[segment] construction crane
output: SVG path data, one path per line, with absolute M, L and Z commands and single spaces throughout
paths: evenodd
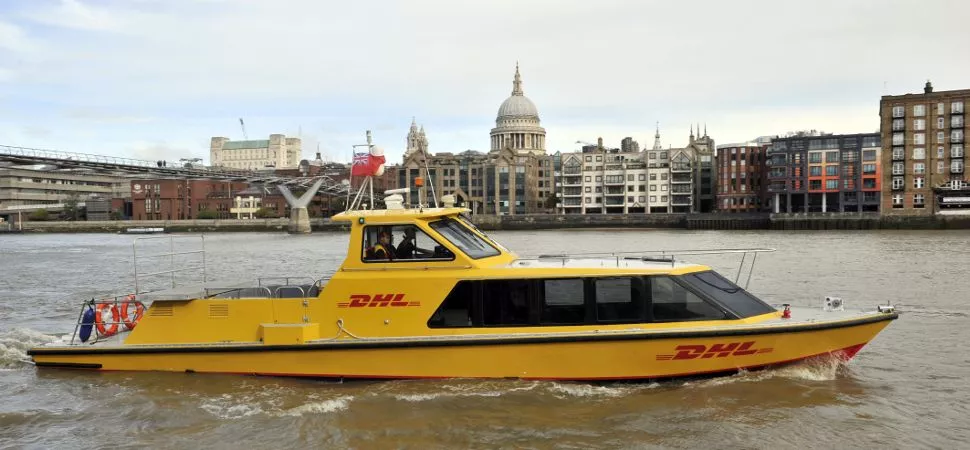
M 595 144 L 577 139 L 576 144 L 580 144 L 584 146 L 584 148 L 587 147 L 591 147 L 598 150 L 603 150 L 602 139 L 601 137 L 598 141 L 598 144 Z
M 246 131 L 245 125 L 243 119 L 244 118 L 239 118 L 239 120 L 245 140 L 248 140 L 248 135 Z

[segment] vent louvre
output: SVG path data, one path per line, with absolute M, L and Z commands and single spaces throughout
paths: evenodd
M 229 305 L 225 303 L 218 304 L 209 304 L 209 318 L 228 318 L 229 314 Z
M 159 305 L 153 304 L 149 311 L 149 316 L 156 317 L 173 317 L 173 305 Z

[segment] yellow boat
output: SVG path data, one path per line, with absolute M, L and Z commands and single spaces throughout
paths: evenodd
M 549 256 L 523 259 L 488 237 L 462 215 L 469 210 L 454 208 L 403 209 L 347 211 L 332 218 L 351 225 L 347 257 L 331 278 L 310 283 L 258 281 L 248 285 L 221 286 L 210 281 L 194 287 L 170 289 L 88 304 L 100 312 L 93 325 L 90 311 L 82 316 L 70 341 L 35 347 L 28 352 L 38 367 L 94 369 L 108 371 L 160 371 L 374 379 L 419 378 L 501 378 L 573 380 L 640 380 L 738 372 L 780 365 L 819 356 L 852 357 L 898 316 L 891 306 L 879 306 L 867 311 L 849 311 L 836 298 L 816 307 L 772 307 L 736 284 L 707 266 L 681 261 L 682 253 L 658 252 L 645 256 Z M 120 321 L 113 309 L 123 303 L 150 304 L 138 322 L 129 310 Z M 104 330 L 81 340 L 92 325 Z M 731 250 L 749 255 L 764 249 Z M 136 325 L 129 332 L 123 322 Z

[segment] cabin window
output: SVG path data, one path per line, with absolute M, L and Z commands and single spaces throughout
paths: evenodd
M 594 280 L 596 304 L 596 316 L 598 322 L 604 323 L 645 322 L 643 302 L 639 293 L 642 288 L 642 280 L 638 278 L 621 277 L 623 278 L 598 278 Z
M 539 285 L 541 290 L 539 297 L 542 299 L 540 317 L 540 324 L 580 324 L 585 323 L 586 311 L 583 279 L 558 279 L 542 280 Z
M 447 218 L 431 223 L 431 227 L 467 255 L 473 259 L 477 259 L 499 255 L 500 251 L 479 236 L 463 226 L 457 221 L 453 219 Z
M 454 260 L 454 254 L 445 247 L 441 245 L 418 227 L 412 224 L 402 225 L 368 226 L 364 228 L 364 236 L 362 261 L 367 262 L 387 262 L 447 261 Z
M 732 282 L 712 271 L 708 271 L 686 275 L 681 278 L 696 289 L 709 296 L 714 300 L 733 312 L 741 318 L 754 316 L 773 312 L 776 310 L 766 303 L 748 293 Z
M 483 282 L 482 305 L 482 321 L 485 326 L 517 326 L 530 324 L 530 306 L 529 302 L 530 280 L 489 280 Z
M 726 314 L 668 276 L 650 276 L 651 287 L 650 291 L 652 311 L 654 322 L 669 322 L 699 320 L 720 320 L 726 318 Z
M 460 281 L 452 290 L 438 309 L 432 316 L 428 323 L 429 328 L 442 328 L 471 327 L 473 324 L 472 313 L 472 307 L 476 284 L 471 281 Z

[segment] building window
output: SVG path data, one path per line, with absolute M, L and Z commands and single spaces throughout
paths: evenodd
M 590 181 L 591 183 L 591 176 L 585 176 L 585 182 L 589 183 Z
M 964 152 L 963 145 L 961 144 L 953 144 L 955 145 L 951 145 L 951 158 L 961 158 L 964 156 Z
M 915 147 L 913 150 L 912 159 L 921 160 L 925 159 L 925 148 L 923 147 Z
M 924 105 L 914 105 L 913 108 L 913 115 L 918 117 L 925 116 L 926 112 L 926 106 Z
M 944 148 L 942 145 L 937 147 L 937 153 L 936 157 L 939 158 L 944 158 Z
M 963 113 L 964 111 L 964 104 L 962 101 L 959 101 L 951 103 L 951 113 Z
M 652 192 L 657 190 L 657 185 L 650 185 L 649 188 L 650 191 Z
M 945 161 L 938 161 L 937 164 L 937 172 L 938 174 L 942 174 L 944 172 L 945 168 Z
M 892 189 L 895 190 L 902 190 L 904 187 L 904 178 L 902 177 L 894 177 L 892 180 Z
M 590 156 L 586 156 L 585 159 L 586 162 L 592 162 L 592 157 Z
M 585 203 L 589 204 L 591 203 L 591 199 L 590 197 L 586 197 L 585 199 Z
M 963 130 L 951 130 L 951 142 L 954 143 L 962 143 L 964 138 L 964 134 Z
M 827 165 L 826 168 L 825 173 L 826 171 L 826 176 L 837 176 L 838 174 L 838 166 L 836 165 Z
M 892 139 L 893 146 L 894 145 L 899 146 L 904 145 L 905 141 L 904 133 L 894 133 Z
M 937 104 L 937 115 L 943 115 L 945 112 L 944 103 L 940 102 L 938 103 Z
M 925 145 L 925 134 L 923 133 L 915 133 L 914 136 L 914 144 L 919 145 Z
M 895 160 L 902 160 L 905 158 L 904 153 L 904 148 L 902 147 L 895 147 L 893 148 L 892 159 Z
M 668 189 L 668 185 L 661 185 L 661 191 L 667 191 Z
M 826 180 L 826 189 L 838 189 L 838 180 Z
M 893 119 L 892 124 L 892 130 L 895 131 L 904 131 L 905 129 L 905 119 Z
M 809 183 L 809 189 L 812 190 L 820 190 L 822 185 L 820 180 L 810 180 Z
M 591 187 L 588 186 L 584 188 L 584 192 L 587 193 L 591 193 Z
M 868 164 L 863 164 L 863 174 L 875 174 L 877 165 L 873 163 L 866 163 Z
M 866 189 L 875 189 L 876 187 L 876 179 L 874 178 L 864 178 L 863 181 L 863 188 Z
M 913 195 L 913 207 L 916 208 L 922 208 L 925 206 L 924 203 L 924 195 L 919 193 L 917 193 Z
M 821 166 L 810 166 L 810 176 L 821 176 Z
M 657 201 L 657 197 L 655 196 L 650 196 L 649 199 L 650 202 L 653 203 Z
M 895 162 L 893 163 L 892 174 L 895 175 L 903 175 L 904 173 L 904 163 L 902 162 Z
M 940 131 L 936 133 L 936 142 L 941 144 L 945 142 L 945 133 L 942 131 Z
M 639 196 L 638 199 L 639 202 L 644 203 L 646 201 L 646 197 L 644 196 Z
M 954 115 L 956 116 L 951 116 L 951 128 L 963 128 L 964 126 L 964 117 L 960 115 Z
M 660 153 L 660 158 L 661 160 L 669 158 L 668 157 L 668 153 L 665 151 L 661 152 Z
M 604 177 L 601 176 L 596 176 L 595 179 L 596 182 L 602 182 L 602 178 Z
M 659 178 L 663 181 L 664 180 L 668 180 L 668 173 L 661 173 L 661 177 Z
M 937 119 L 937 123 L 936 128 L 939 129 L 943 129 L 945 125 L 945 119 L 942 117 L 938 117 Z
M 953 160 L 955 161 L 951 161 L 951 172 L 954 173 L 963 173 L 964 165 L 963 161 L 959 160 Z
M 925 126 L 926 124 L 925 119 L 914 119 L 913 124 L 914 126 L 914 130 L 921 131 L 925 130 Z
M 668 197 L 666 196 L 661 196 L 661 201 L 662 203 L 666 203 L 668 201 Z
M 892 198 L 892 202 L 893 208 L 902 208 L 903 206 L 903 194 L 893 194 Z
M 822 152 L 810 152 L 809 155 L 809 163 L 821 163 L 822 161 Z
M 921 174 L 925 173 L 925 164 L 923 163 L 914 163 L 913 166 L 913 173 L 916 174 Z
M 904 117 L 905 115 L 905 107 L 903 106 L 894 106 L 892 109 L 892 117 L 897 118 Z
M 914 180 L 914 188 L 917 189 L 922 189 L 924 185 L 924 178 L 922 177 L 915 177 Z

